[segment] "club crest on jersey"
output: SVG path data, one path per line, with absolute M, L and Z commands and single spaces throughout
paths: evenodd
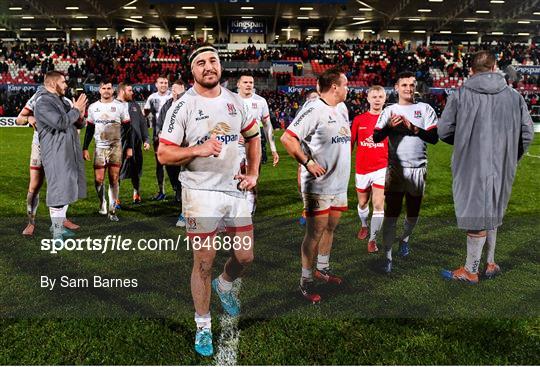
M 414 118 L 422 118 L 422 114 L 420 110 L 416 110 L 415 112 L 414 110 Z
M 235 107 L 234 104 L 228 103 L 227 102 L 228 113 L 233 116 L 237 115 L 237 112 Z
M 114 106 L 111 107 L 111 112 L 116 112 L 116 107 Z
M 351 137 L 350 130 L 346 127 L 342 126 L 344 127 L 341 127 L 338 133 L 338 136 L 335 136 L 331 138 L 331 143 L 334 144 L 345 144 L 350 142 L 351 141 Z
M 257 109 L 258 108 L 257 103 L 252 103 L 252 109 Z
M 225 144 L 229 144 L 238 140 L 238 134 L 231 134 L 231 127 L 227 123 L 223 122 L 218 122 L 214 127 L 206 136 L 196 142 L 198 145 L 203 144 L 206 140 L 210 139 L 211 135 L 215 134 L 215 138 Z

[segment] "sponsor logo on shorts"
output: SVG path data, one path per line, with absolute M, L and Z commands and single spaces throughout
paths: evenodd
M 212 130 L 203 138 L 198 140 L 197 143 L 198 145 L 202 144 L 209 139 L 212 134 L 214 134 L 217 136 L 215 138 L 225 144 L 231 143 L 232 142 L 236 142 L 239 138 L 239 134 L 231 134 L 231 128 L 226 122 L 221 122 L 216 124 Z
M 345 144 L 350 142 L 351 141 L 350 130 L 346 127 L 341 127 L 338 133 L 339 135 L 331 138 L 331 143 L 334 144 Z

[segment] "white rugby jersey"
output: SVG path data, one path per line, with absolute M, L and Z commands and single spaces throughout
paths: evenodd
M 264 98 L 256 94 L 252 94 L 251 98 L 242 98 L 248 109 L 248 111 L 255 120 L 260 128 L 263 127 L 263 119 L 270 117 L 269 108 L 267 102 Z
M 423 167 L 427 165 L 427 150 L 426 143 L 420 137 L 405 135 L 392 135 L 388 136 L 388 165 L 397 167 L 414 168 Z M 411 123 L 417 127 L 425 130 L 429 130 L 437 126 L 437 117 L 435 112 L 429 104 L 421 102 L 408 105 L 393 104 L 385 108 L 380 115 L 374 130 L 379 130 L 390 125 L 391 113 L 405 116 Z
M 32 112 L 32 116 L 34 111 L 37 98 L 45 89 L 44 88 L 40 86 L 37 90 L 32 96 L 25 104 L 25 108 Z M 36 129 L 34 129 L 33 135 L 32 144 L 39 145 L 39 135 Z M 73 106 L 73 102 L 67 98 L 63 96 L 63 100 L 68 103 L 72 108 Z
M 92 103 L 88 108 L 88 112 L 87 123 L 95 125 L 94 137 L 97 148 L 108 148 L 112 145 L 121 144 L 121 124 L 130 123 L 130 117 L 127 103 L 115 99 L 107 104 L 100 101 Z
M 156 122 L 159 117 L 160 112 L 162 107 L 168 99 L 172 98 L 172 94 L 170 90 L 166 90 L 168 91 L 163 95 L 161 95 L 157 92 L 152 93 L 148 98 L 144 106 L 144 110 L 149 110 L 153 115 L 152 121 L 153 121 L 152 127 L 154 127 Z
M 305 193 L 326 194 L 330 195 L 346 193 L 351 169 L 351 134 L 347 108 L 343 102 L 334 107 L 329 106 L 321 98 L 313 101 L 306 102 L 286 131 L 299 140 L 305 153 L 309 155 L 321 166 L 326 170 L 325 174 L 317 178 L 310 173 L 302 165 L 301 172 L 301 191 Z
M 240 169 L 241 157 L 239 153 L 238 143 L 241 134 L 248 137 L 253 135 L 258 129 L 256 121 L 249 115 L 241 97 L 225 88 L 221 88 L 221 94 L 215 98 L 208 98 L 200 95 L 191 87 L 182 97 L 175 101 L 167 113 L 160 136 L 160 143 L 188 147 L 203 144 L 213 134 L 223 143 L 221 154 L 217 157 L 197 157 L 184 167 L 179 176 L 181 184 L 191 189 L 219 191 L 238 197 L 243 195 L 237 188 L 238 181 L 233 179 Z
M 268 105 L 265 99 L 258 95 L 254 94 L 249 98 L 242 98 L 249 114 L 255 119 L 260 129 L 263 127 L 263 119 L 270 117 Z M 245 148 L 244 144 L 240 144 L 239 148 L 242 155 L 245 156 Z M 271 147 L 275 151 L 275 142 L 273 145 L 270 141 Z

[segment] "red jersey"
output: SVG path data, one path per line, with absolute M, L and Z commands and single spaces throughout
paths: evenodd
M 354 150 L 355 143 L 357 145 L 356 156 L 356 174 L 366 174 L 387 167 L 388 155 L 388 138 L 379 143 L 374 143 L 373 138 L 374 128 L 380 115 L 375 115 L 368 112 L 359 115 L 354 118 L 351 130 L 352 139 L 351 146 Z

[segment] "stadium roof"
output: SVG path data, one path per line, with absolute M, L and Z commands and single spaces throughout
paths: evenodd
M 347 30 L 352 32 L 369 31 L 379 32 L 388 30 L 404 34 L 415 33 L 438 34 L 443 33 L 478 35 L 522 35 L 538 36 L 540 28 L 540 0 L 401 0 L 397 1 L 381 0 L 332 0 L 324 2 L 304 2 L 293 0 L 273 2 L 262 0 L 181 1 L 169 0 L 47 0 L 8 0 L 0 2 L 0 37 L 7 37 L 14 32 L 22 32 L 31 37 L 37 37 L 37 31 L 41 36 L 52 37 L 63 30 L 107 29 L 120 31 L 125 28 L 164 28 L 173 33 L 178 29 L 190 31 L 204 27 L 218 34 L 226 32 L 230 20 L 251 20 L 264 22 L 268 33 L 279 33 L 288 28 L 299 29 L 304 33 L 321 34 L 326 32 Z

